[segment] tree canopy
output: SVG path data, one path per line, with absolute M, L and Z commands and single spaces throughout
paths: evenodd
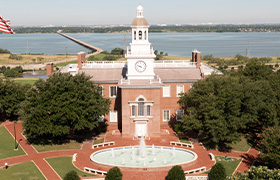
M 100 87 L 94 84 L 89 78 L 83 74 L 78 74 L 75 76 L 65 73 L 56 73 L 44 82 L 44 80 L 40 80 L 35 83 L 34 87 L 27 91 L 26 99 L 22 104 L 22 110 L 19 117 L 23 120 L 23 127 L 28 138 L 47 137 L 63 137 L 67 135 L 71 132 L 87 129 L 93 130 L 92 129 L 98 126 L 97 119 L 109 111 L 110 101 L 102 97 L 100 93 Z
M 105 178 L 105 180 L 122 180 L 122 174 L 119 168 L 118 167 L 114 167 L 110 169 L 107 174 Z
M 167 178 L 169 180 L 185 180 L 186 178 L 185 179 L 185 174 L 181 166 L 177 165 L 175 166 L 174 166 L 169 170 Z
M 184 130 L 193 130 L 199 134 L 201 140 L 207 148 L 214 148 L 218 147 L 221 150 L 229 149 L 229 144 L 238 141 L 243 133 L 256 133 L 256 131 L 260 131 L 267 127 L 275 125 L 279 122 L 279 92 L 280 78 L 279 74 L 274 72 L 266 66 L 260 63 L 248 63 L 244 70 L 240 69 L 223 76 L 213 75 L 207 78 L 194 83 L 192 88 L 189 93 L 185 93 L 178 102 L 185 110 L 186 114 L 184 117 L 183 126 Z
M 271 127 L 265 130 L 262 134 L 261 139 L 261 143 L 260 150 L 261 152 L 260 157 L 267 162 L 275 167 L 276 167 L 280 168 L 280 135 L 279 126 L 275 126 L 277 127 Z
M 1 121 L 8 119 L 17 119 L 20 107 L 20 103 L 25 100 L 25 91 L 31 87 L 28 85 L 24 85 L 8 80 L 3 81 L 5 80 L 0 79 L 0 115 Z
M 226 178 L 226 171 L 223 165 L 223 164 L 220 163 L 216 163 L 211 169 L 208 175 L 209 179 L 210 180 L 225 180 Z

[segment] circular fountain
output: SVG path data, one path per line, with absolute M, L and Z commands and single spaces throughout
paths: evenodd
M 137 168 L 149 168 L 164 167 L 176 165 L 189 163 L 194 161 L 197 159 L 197 155 L 194 152 L 184 149 L 172 147 L 158 146 L 146 146 L 143 136 L 140 142 L 140 146 L 131 146 L 112 148 L 107 149 L 98 151 L 90 155 L 92 161 L 98 164 L 112 166 L 124 167 Z

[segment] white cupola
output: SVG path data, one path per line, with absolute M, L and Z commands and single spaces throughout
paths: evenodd
M 133 20 L 131 28 L 132 28 L 132 43 L 130 43 L 130 47 L 127 48 L 127 52 L 125 56 L 127 58 L 128 64 L 128 73 L 127 75 L 128 79 L 153 79 L 154 77 L 154 69 L 153 64 L 155 56 L 156 57 L 152 48 L 151 47 L 151 43 L 149 42 L 148 35 L 149 24 L 148 23 L 144 17 L 143 12 L 143 8 L 140 4 L 137 8 L 136 18 Z

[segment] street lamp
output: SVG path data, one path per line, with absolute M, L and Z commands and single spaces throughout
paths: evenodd
M 17 121 L 15 121 L 14 123 L 14 127 L 15 141 L 15 150 L 17 150 L 17 146 L 16 137 L 16 127 Z

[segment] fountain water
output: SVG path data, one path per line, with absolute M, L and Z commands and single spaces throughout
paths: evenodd
M 175 154 L 175 147 L 173 145 L 172 152 L 172 157 L 173 159 L 176 155 Z
M 154 147 L 154 143 L 152 146 L 152 155 L 155 155 Z
M 115 156 L 114 151 L 115 150 L 111 149 L 111 158 L 114 158 Z
M 144 159 L 145 157 L 146 159 L 146 153 L 147 155 L 146 150 L 146 146 L 143 134 L 141 137 L 140 143 L 139 150 L 140 157 Z

